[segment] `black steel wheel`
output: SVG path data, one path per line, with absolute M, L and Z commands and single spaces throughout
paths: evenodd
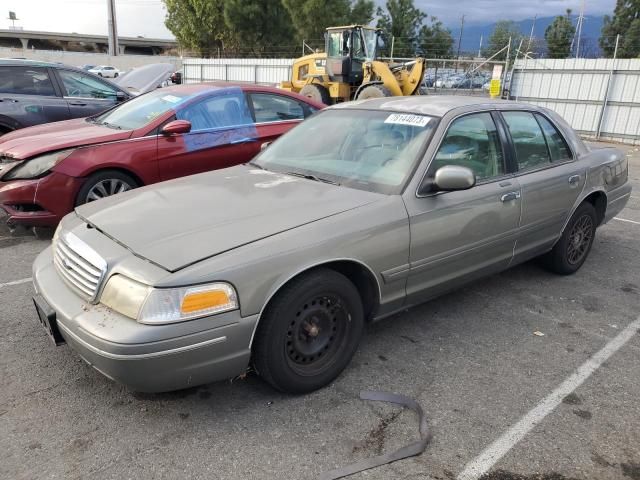
M 555 273 L 566 275 L 574 273 L 583 265 L 590 251 L 594 240 L 597 223 L 597 217 L 595 209 L 592 204 L 585 202 L 578 207 L 569 221 L 561 237 L 552 250 L 544 258 L 546 266 Z
M 328 269 L 317 269 L 294 280 L 283 288 L 272 301 L 261 318 L 254 342 L 253 360 L 256 370 L 263 379 L 280 391 L 291 393 L 305 393 L 321 388 L 335 379 L 348 364 L 356 350 L 363 332 L 364 320 L 362 304 L 358 291 L 348 279 L 339 273 Z

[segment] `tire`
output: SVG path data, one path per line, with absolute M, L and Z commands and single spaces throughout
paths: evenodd
M 370 85 L 362 89 L 359 93 L 357 97 L 358 100 L 362 100 L 376 98 L 390 97 L 393 96 L 389 89 L 382 85 L 377 84 L 373 85 Z
M 117 78 L 119 74 L 117 73 L 115 73 L 114 76 L 114 78 Z
M 122 172 L 114 170 L 103 170 L 95 173 L 89 176 L 80 189 L 77 196 L 75 205 L 78 206 L 92 201 L 136 188 L 140 186 L 136 180 L 131 176 Z M 98 187 L 101 183 L 103 188 Z
M 259 375 L 278 391 L 295 394 L 311 392 L 329 384 L 345 369 L 356 351 L 364 330 L 364 318 L 362 300 L 353 283 L 340 273 L 327 269 L 317 269 L 295 279 L 283 288 L 270 303 L 260 321 L 256 335 L 253 352 L 253 364 Z
M 315 84 L 307 84 L 300 90 L 300 94 L 315 101 L 320 102 L 326 105 L 330 105 L 332 102 L 329 92 L 327 88 L 321 85 Z
M 595 235 L 597 223 L 597 215 L 594 207 L 590 203 L 586 202 L 580 205 L 576 210 L 569 221 L 562 235 L 552 250 L 543 257 L 543 264 L 552 272 L 563 275 L 569 275 L 575 273 L 584 263 L 591 249 Z
M 102 73 L 99 72 L 98 75 L 99 77 L 103 77 Z

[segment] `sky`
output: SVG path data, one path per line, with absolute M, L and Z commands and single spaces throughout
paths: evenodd
M 7 28 L 12 24 L 8 19 L 8 11 L 15 11 L 20 21 L 15 24 L 29 30 L 34 30 L 96 34 L 107 34 L 107 0 L 0 0 L 0 28 Z M 520 20 L 533 17 L 536 13 L 540 17 L 562 14 L 567 8 L 571 8 L 577 13 L 583 0 L 415 0 L 415 5 L 430 15 L 435 15 L 452 29 L 457 28 L 461 15 L 465 14 L 465 21 L 469 24 L 488 24 L 500 19 Z M 116 0 L 116 6 L 119 36 L 144 36 L 148 38 L 173 38 L 164 25 L 165 10 L 161 0 Z M 585 13 L 589 15 L 612 14 L 616 0 L 586 0 Z M 376 0 L 376 4 L 383 4 L 385 0 Z

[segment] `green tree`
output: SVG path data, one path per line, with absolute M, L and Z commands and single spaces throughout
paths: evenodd
M 608 57 L 612 57 L 615 49 L 616 36 L 620 34 L 620 42 L 618 52 L 618 57 L 623 58 L 632 58 L 640 56 L 640 0 L 617 0 L 616 6 L 612 17 L 605 16 L 600 38 L 599 41 L 600 46 Z
M 567 8 L 566 16 L 557 16 L 545 31 L 545 38 L 547 45 L 549 58 L 565 58 L 569 57 L 571 49 L 571 45 L 575 32 L 575 28 L 572 23 L 570 18 L 571 10 Z
M 418 38 L 418 44 L 421 55 L 427 58 L 449 58 L 453 57 L 453 46 L 454 42 L 450 30 L 445 27 L 437 18 L 432 16 L 430 25 L 424 25 L 420 28 Z
M 373 18 L 374 5 L 373 0 L 282 0 L 282 4 L 289 13 L 293 27 L 299 40 L 306 40 L 311 44 L 316 46 L 323 45 L 324 32 L 327 27 L 338 26 L 349 24 L 368 24 Z
M 491 35 L 488 40 L 488 46 L 484 54 L 488 58 L 500 51 L 501 52 L 494 57 L 495 60 L 506 60 L 507 56 L 507 51 L 506 49 L 502 51 L 509 43 L 511 38 L 510 60 L 514 60 L 520 42 L 523 38 L 523 35 L 516 23 L 512 21 L 503 20 L 497 22 Z
M 208 57 L 216 54 L 218 50 L 223 48 L 232 39 L 224 21 L 224 0 L 163 0 L 167 11 L 165 25 L 175 36 L 179 44 L 183 48 L 195 51 L 198 55 Z
M 289 13 L 280 1 L 266 0 L 225 0 L 224 9 L 224 17 L 226 25 L 233 36 L 239 52 L 254 55 L 267 55 L 290 54 L 286 50 L 292 43 L 294 36 Z
M 377 27 L 383 30 L 387 39 L 387 51 L 390 47 L 391 40 L 393 37 L 394 49 L 393 56 L 413 56 L 416 51 L 419 33 L 427 14 L 414 6 L 413 0 L 386 0 L 386 10 L 379 6 L 376 13 L 379 18 L 377 23 Z

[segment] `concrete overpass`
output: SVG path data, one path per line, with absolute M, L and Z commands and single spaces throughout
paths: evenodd
M 43 49 L 60 49 L 66 51 L 80 51 L 102 53 L 108 52 L 108 37 L 101 35 L 36 31 L 9 29 L 0 29 L 0 44 L 6 46 L 22 47 L 24 49 L 32 48 Z M 161 54 L 178 47 L 177 41 L 168 39 L 157 39 L 141 37 L 126 37 L 118 36 L 119 54 L 132 53 Z

